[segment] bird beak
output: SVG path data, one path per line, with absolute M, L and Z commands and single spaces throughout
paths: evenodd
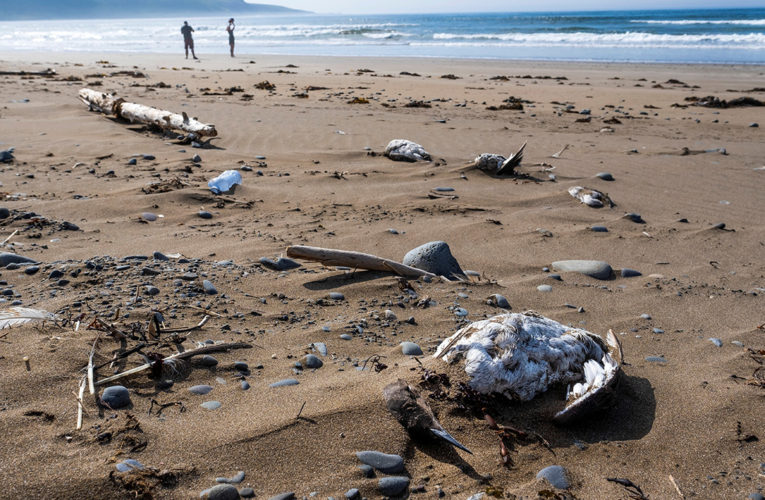
M 436 436 L 446 441 L 450 444 L 456 447 L 465 451 L 470 454 L 473 454 L 469 449 L 460 443 L 452 436 L 448 432 L 444 430 L 434 428 L 430 428 L 430 431 Z

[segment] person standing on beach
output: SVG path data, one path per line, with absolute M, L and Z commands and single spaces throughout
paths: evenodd
M 185 22 L 181 28 L 181 33 L 183 34 L 184 40 L 186 59 L 188 59 L 189 49 L 191 49 L 193 59 L 198 59 L 195 54 L 194 49 L 194 44 L 191 32 L 192 33 L 195 30 L 190 26 L 189 26 L 187 21 L 183 21 Z
M 229 39 L 230 53 L 231 57 L 234 57 L 234 47 L 235 43 L 234 32 L 235 26 L 234 22 L 234 18 L 230 18 L 228 22 L 228 26 L 225 28 L 228 33 Z

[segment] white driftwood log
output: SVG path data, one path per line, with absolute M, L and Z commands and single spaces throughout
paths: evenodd
M 323 264 L 329 266 L 345 266 L 353 268 L 378 271 L 393 272 L 399 275 L 412 277 L 427 276 L 435 278 L 434 274 L 391 260 L 360 252 L 305 246 L 288 246 L 287 251 L 288 257 L 321 262 Z
M 122 99 L 115 99 L 114 95 L 101 93 L 86 88 L 79 91 L 79 98 L 93 109 L 112 114 L 130 121 L 156 126 L 163 129 L 176 129 L 195 134 L 201 137 L 214 137 L 218 135 L 214 125 L 202 123 L 190 117 L 184 112 L 179 114 L 135 103 L 126 102 Z

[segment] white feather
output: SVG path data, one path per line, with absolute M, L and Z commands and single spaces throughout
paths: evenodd
M 56 316 L 55 315 L 46 311 L 29 308 L 15 306 L 4 310 L 0 311 L 0 330 L 11 327 L 35 321 L 56 321 Z

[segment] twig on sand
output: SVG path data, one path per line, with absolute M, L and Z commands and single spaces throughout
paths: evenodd
M 198 355 L 212 352 L 225 351 L 230 349 L 251 348 L 253 345 L 239 341 L 238 343 L 227 343 L 207 345 L 187 351 L 181 352 L 164 358 L 159 362 L 163 362 L 174 359 L 183 359 L 192 357 Z M 116 375 L 102 379 L 96 382 L 95 385 L 99 386 L 148 369 L 154 364 L 152 363 L 146 363 L 137 367 L 125 371 Z
M 1 242 L 0 243 L 0 247 L 5 246 L 6 243 L 14 236 L 18 233 L 18 229 L 16 229 L 6 238 Z
M 636 500 L 649 500 L 647 496 L 643 492 L 641 488 L 630 480 L 623 478 L 606 478 L 607 481 L 616 483 L 622 486 L 626 489 L 628 494 L 631 499 Z
M 78 408 L 77 421 L 76 430 L 80 430 L 82 427 L 83 416 L 84 406 L 82 400 L 84 394 L 86 383 L 86 377 L 82 377 L 82 378 L 79 390 L 79 395 L 75 394 L 76 398 L 77 396 Z
M 87 376 L 89 392 L 91 395 L 95 394 L 95 388 L 94 384 L 95 372 L 93 361 L 96 347 L 98 342 L 100 338 L 100 332 L 94 341 L 89 357 L 87 368 Z
M 302 404 L 300 409 L 298 413 L 295 418 L 295 420 L 301 419 L 300 418 L 300 417 L 305 406 L 307 402 L 305 400 Z
M 163 329 L 160 333 L 168 334 L 172 334 L 185 333 L 193 331 L 200 329 L 207 323 L 210 318 L 210 316 L 206 314 L 198 324 L 191 327 L 180 328 L 174 329 Z
M 680 498 L 684 500 L 686 498 L 685 496 L 680 489 L 676 481 L 672 475 L 671 474 L 668 476 L 670 481 L 674 487 Z
M 562 157 L 562 155 L 566 150 L 569 146 L 569 144 L 565 144 L 563 148 L 559 151 L 558 152 L 551 155 L 552 158 L 556 158 L 557 159 Z

